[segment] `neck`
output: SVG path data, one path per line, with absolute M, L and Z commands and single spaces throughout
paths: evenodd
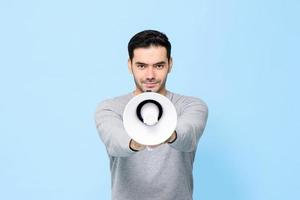
M 167 90 L 164 88 L 162 89 L 161 90 L 156 93 L 158 93 L 164 96 L 166 96 Z M 144 92 L 142 91 L 137 88 L 136 88 L 134 92 L 133 91 L 134 95 L 134 96 L 138 95 Z

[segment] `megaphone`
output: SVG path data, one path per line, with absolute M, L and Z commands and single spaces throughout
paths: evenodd
M 177 113 L 175 108 L 172 102 L 166 97 L 160 94 L 153 92 L 144 92 L 134 97 L 129 101 L 124 110 L 123 115 L 123 124 L 126 131 L 131 138 L 137 142 L 144 145 L 155 145 L 160 144 L 164 142 L 171 136 L 175 129 L 177 124 Z

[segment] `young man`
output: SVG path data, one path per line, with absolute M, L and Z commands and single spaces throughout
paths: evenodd
M 101 139 L 105 145 L 110 159 L 112 198 L 114 200 L 191 200 L 193 191 L 193 177 L 192 172 L 194 159 L 198 142 L 204 130 L 206 124 L 208 113 L 208 109 L 204 101 L 198 98 L 176 94 L 167 90 L 166 85 L 167 75 L 171 72 L 172 66 L 171 49 L 171 45 L 166 35 L 158 31 L 152 30 L 146 30 L 134 35 L 129 42 L 128 47 L 129 56 L 128 63 L 128 68 L 134 79 L 136 87 L 134 91 L 124 95 L 103 101 L 98 105 L 95 117 L 96 125 Z M 146 150 L 144 145 L 138 143 L 130 138 L 123 127 L 122 116 L 125 106 L 134 96 L 146 91 L 150 91 L 159 93 L 169 98 L 174 105 L 176 109 L 178 117 L 177 127 L 171 137 L 166 141 L 159 145 L 152 146 L 153 150 L 151 151 Z

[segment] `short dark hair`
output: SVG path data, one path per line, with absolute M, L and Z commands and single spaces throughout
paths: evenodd
M 132 60 L 134 55 L 134 49 L 139 48 L 146 48 L 152 46 L 161 46 L 166 48 L 167 52 L 167 56 L 168 60 L 170 60 L 171 54 L 171 44 L 168 39 L 168 38 L 164 33 L 154 30 L 144 30 L 134 35 L 130 40 L 128 44 L 128 51 L 130 60 Z

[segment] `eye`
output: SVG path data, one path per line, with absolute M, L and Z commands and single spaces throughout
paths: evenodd
M 159 69 L 163 69 L 164 67 L 164 65 L 162 64 L 160 64 L 155 66 L 157 67 L 155 68 Z
M 145 65 L 141 64 L 139 64 L 138 63 L 137 68 L 142 69 L 146 68 L 145 67 Z

